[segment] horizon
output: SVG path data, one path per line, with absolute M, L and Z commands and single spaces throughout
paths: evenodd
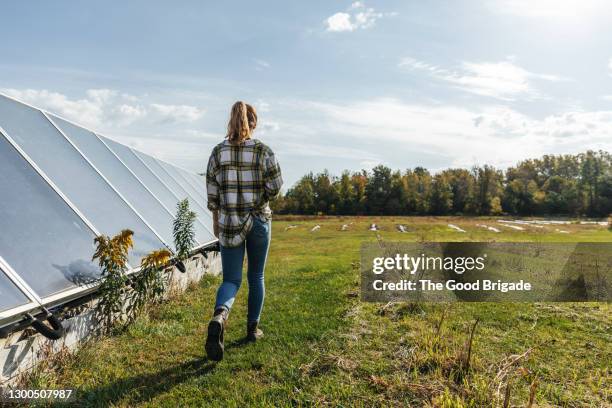
M 142 151 L 196 172 L 203 172 L 211 148 L 223 138 L 231 103 L 240 98 L 255 105 L 260 117 L 260 126 L 253 135 L 272 147 L 279 159 L 288 189 L 306 173 L 326 169 L 333 175 L 345 169 L 371 169 L 379 163 L 393 169 L 424 167 L 434 173 L 449 168 L 467 168 L 489 164 L 500 169 L 547 154 L 575 154 L 589 150 L 612 151 L 612 56 L 611 7 L 601 0 L 579 1 L 490 0 L 481 2 L 412 4 L 396 1 L 378 1 L 244 4 L 240 8 L 192 1 L 178 5 L 139 1 L 111 8 L 102 2 L 85 5 L 69 1 L 30 7 L 26 4 L 8 4 L 1 34 L 14 40 L 1 43 L 0 91 L 61 116 Z

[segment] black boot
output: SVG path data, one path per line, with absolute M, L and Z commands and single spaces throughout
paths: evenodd
M 247 334 L 246 339 L 250 342 L 254 342 L 262 338 L 264 334 L 262 330 L 258 328 L 258 322 L 248 322 L 247 325 Z
M 215 310 L 213 317 L 209 323 L 208 328 L 208 333 L 205 345 L 205 348 L 208 358 L 214 361 L 220 361 L 223 359 L 224 349 L 224 328 L 228 313 L 228 309 L 222 307 Z

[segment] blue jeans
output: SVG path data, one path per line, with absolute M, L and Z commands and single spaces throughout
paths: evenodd
M 245 252 L 245 247 L 248 260 L 247 278 L 249 287 L 247 322 L 258 322 L 263 305 L 265 292 L 264 281 L 264 271 L 271 238 L 271 220 L 264 222 L 258 217 L 254 215 L 253 225 L 244 242 L 236 247 L 220 247 L 222 265 L 223 281 L 217 292 L 215 308 L 224 307 L 229 311 L 231 308 L 242 281 L 242 270 Z

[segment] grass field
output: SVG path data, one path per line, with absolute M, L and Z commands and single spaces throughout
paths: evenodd
M 423 217 L 379 217 L 309 218 L 289 217 L 273 221 L 273 242 L 266 274 L 267 295 L 261 322 L 266 339 L 255 344 L 244 344 L 246 296 L 246 280 L 232 311 L 226 338 L 226 357 L 219 365 L 206 360 L 203 348 L 204 336 L 220 277 L 207 277 L 184 294 L 152 310 L 124 332 L 89 344 L 72 356 L 67 356 L 34 373 L 27 386 L 33 388 L 76 388 L 78 406 L 289 406 L 402 406 L 473 407 L 500 406 L 507 393 L 512 406 L 525 406 L 533 393 L 534 406 L 602 407 L 612 406 L 611 379 L 612 344 L 610 306 L 604 303 L 522 304 L 518 303 L 368 304 L 359 302 L 359 250 L 361 242 L 377 240 L 376 233 L 384 240 L 431 241 L 489 240 L 506 241 L 612 241 L 612 234 L 605 226 L 573 224 L 536 227 L 521 225 L 522 230 L 506 227 L 493 218 Z M 471 350 L 470 368 L 465 365 L 469 333 L 477 319 Z M 377 233 L 367 229 L 372 222 L 381 227 Z M 404 224 L 409 232 L 398 232 L 395 224 Z M 477 225 L 493 226 L 499 233 Z M 448 227 L 451 223 L 466 232 Z

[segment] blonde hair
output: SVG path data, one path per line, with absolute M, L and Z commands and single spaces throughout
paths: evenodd
M 240 144 L 245 140 L 249 139 L 257 124 L 257 114 L 254 108 L 250 105 L 242 101 L 237 101 L 232 107 L 226 136 L 231 143 L 236 144 Z

